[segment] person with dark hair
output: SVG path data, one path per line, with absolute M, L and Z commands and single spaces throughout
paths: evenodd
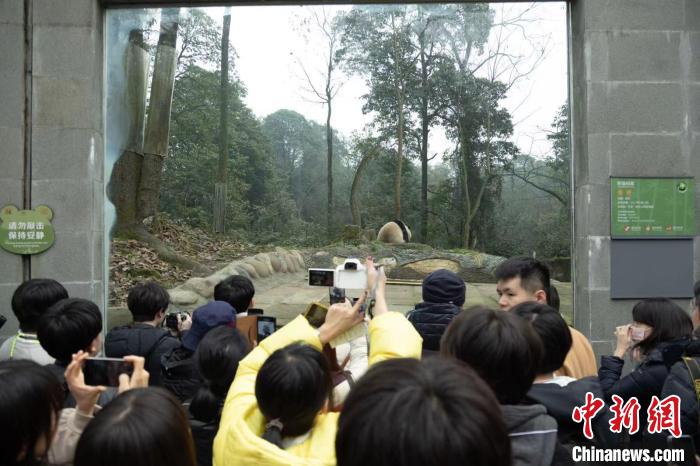
M 2 421 L 2 440 L 0 448 L 0 464 L 9 466 L 20 465 L 39 465 L 46 458 L 60 410 L 63 406 L 64 398 L 63 389 L 49 369 L 29 360 L 9 360 L 0 362 L 0 417 Z
M 162 388 L 152 387 L 134 389 L 122 394 L 106 407 L 100 411 L 84 430 L 77 445 L 74 466 L 151 466 L 156 465 L 179 466 L 196 466 L 195 451 L 186 413 L 177 398 Z
M 180 340 L 161 326 L 170 302 L 168 292 L 155 282 L 146 282 L 135 286 L 128 292 L 127 305 L 133 317 L 133 322 L 127 325 L 115 327 L 108 332 L 105 338 L 105 353 L 107 357 L 121 358 L 127 355 L 137 355 L 145 358 L 147 371 L 151 374 L 150 385 L 160 385 L 160 365 L 163 355 L 180 346 Z M 189 318 L 184 321 L 178 319 L 179 330 L 183 331 L 189 329 L 191 322 Z
M 600 383 L 608 403 L 613 395 L 617 395 L 626 400 L 635 396 L 641 405 L 640 412 L 646 412 L 652 397 L 661 395 L 663 386 L 672 366 L 680 361 L 688 344 L 693 330 L 692 321 L 686 312 L 670 300 L 665 298 L 653 298 L 640 301 L 633 307 L 632 314 L 633 323 L 617 327 L 615 333 L 617 344 L 613 356 L 602 356 L 599 374 Z M 623 377 L 624 355 L 629 352 L 639 364 L 632 372 Z M 633 440 L 641 440 L 641 433 L 647 428 L 644 422 L 640 427 L 640 432 Z
M 336 464 L 334 445 L 339 414 L 323 407 L 332 407 L 333 401 L 329 399 L 332 383 L 327 361 L 320 351 L 323 346 L 362 322 L 364 317 L 359 310 L 366 294 L 352 307 L 348 301 L 330 306 L 323 324 L 317 330 L 301 315 L 261 342 L 240 364 L 223 409 L 220 427 L 214 442 L 214 466 L 263 464 L 267 466 L 313 464 Z M 374 268 L 372 258 L 367 258 L 368 289 L 377 284 L 374 316 L 369 325 L 370 351 L 370 365 L 387 359 L 399 357 L 420 357 L 421 338 L 402 314 L 388 311 L 385 296 L 385 277 Z
M 494 272 L 497 283 L 496 291 L 499 297 L 499 307 L 503 310 L 511 310 L 515 305 L 527 302 L 536 302 L 550 305 L 558 310 L 559 304 L 559 295 L 556 289 L 551 285 L 549 268 L 543 263 L 531 257 L 515 257 L 507 260 L 498 265 Z M 584 377 L 597 375 L 596 359 L 591 344 L 585 336 L 573 327 L 569 327 L 572 338 L 572 346 L 561 368 L 556 371 L 558 375 L 579 379 Z
M 586 403 L 586 393 L 590 392 L 600 399 L 604 396 L 597 377 L 588 377 L 578 380 L 568 377 L 556 375 L 556 370 L 560 368 L 571 347 L 572 341 L 568 326 L 557 310 L 547 305 L 534 302 L 527 302 L 515 306 L 510 312 L 529 322 L 543 343 L 543 355 L 538 366 L 534 383 L 527 394 L 525 402 L 531 404 L 541 404 L 547 409 L 547 413 L 557 421 L 559 441 L 563 444 L 593 444 L 603 448 L 616 446 L 619 439 L 610 432 L 608 421 L 613 417 L 611 412 L 605 409 L 595 416 L 592 423 L 594 438 L 593 443 L 583 436 L 581 425 L 572 420 L 572 413 L 575 407 L 582 406 Z
M 240 275 L 234 275 L 228 277 L 217 284 L 214 289 L 214 299 L 218 301 L 223 301 L 228 303 L 235 309 L 238 316 L 246 316 L 249 308 L 254 307 L 254 299 L 255 290 L 252 281 L 247 277 Z
M 5 341 L 0 348 L 0 361 L 12 359 L 29 359 L 43 365 L 52 363 L 54 359 L 40 346 L 36 333 L 39 319 L 50 306 L 63 299 L 68 298 L 68 294 L 65 288 L 57 281 L 50 279 L 30 279 L 19 285 L 13 294 L 11 302 L 11 307 L 19 323 L 19 330 L 16 335 Z
M 250 350 L 248 341 L 238 330 L 223 326 L 210 330 L 201 341 L 195 352 L 194 357 L 199 373 L 204 378 L 204 383 L 197 391 L 191 401 L 184 404 L 188 411 L 191 429 L 195 445 L 198 466 L 212 466 L 212 445 L 218 428 L 224 401 L 238 368 L 239 362 Z
M 693 437 L 695 445 L 700 445 L 700 431 L 698 427 L 698 413 L 700 409 L 696 387 L 696 381 L 700 382 L 700 334 L 700 280 L 694 284 L 693 291 L 694 297 L 691 301 L 691 320 L 694 328 L 693 337 L 684 352 L 684 360 L 677 362 L 672 366 L 668 376 L 662 388 L 661 397 L 663 399 L 670 395 L 676 395 L 680 397 L 681 429 L 684 435 L 689 435 Z
M 97 355 L 101 348 L 102 315 L 97 305 L 91 301 L 79 298 L 68 298 L 60 301 L 49 308 L 42 316 L 39 321 L 37 333 L 41 345 L 56 362 L 47 366 L 63 386 L 66 396 L 65 407 L 75 407 L 75 400 L 68 391 L 65 381 L 64 373 L 72 359 L 72 355 L 82 351 L 87 352 L 91 357 Z M 99 405 L 104 406 L 116 396 L 116 390 L 108 389 L 99 397 Z
M 419 466 L 431 464 L 445 466 L 511 466 L 510 440 L 496 399 L 489 388 L 472 369 L 456 360 L 435 358 L 428 363 L 410 359 L 396 359 L 383 362 L 372 367 L 352 390 L 340 415 L 336 440 L 337 466 Z M 411 426 L 397 429 L 397 426 Z
M 407 313 L 407 318 L 414 326 L 423 339 L 423 356 L 438 352 L 440 348 L 440 340 L 447 327 L 454 317 L 462 311 L 462 307 L 465 301 L 466 285 L 463 279 L 455 273 L 445 269 L 438 269 L 425 277 L 422 284 L 422 294 L 423 302 L 416 305 L 415 309 Z
M 468 364 L 490 386 L 499 402 L 510 438 L 514 466 L 520 466 L 536 464 L 545 465 L 569 464 L 572 458 L 557 441 L 557 425 L 555 420 L 547 414 L 544 405 L 521 405 L 535 380 L 543 351 L 542 342 L 529 323 L 523 319 L 511 313 L 497 311 L 483 307 L 475 307 L 466 310 L 454 319 L 443 337 L 441 348 L 442 356 L 455 358 Z
M 192 398 L 197 390 L 203 382 L 202 377 L 198 370 L 193 356 L 204 336 L 211 330 L 219 326 L 225 326 L 231 329 L 236 328 L 236 316 L 235 309 L 226 302 L 218 301 L 212 301 L 196 309 L 192 315 L 192 328 L 185 333 L 181 340 L 181 344 L 164 355 L 161 360 L 161 384 L 177 396 L 183 403 Z

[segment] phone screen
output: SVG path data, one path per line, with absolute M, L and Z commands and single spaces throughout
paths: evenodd
M 308 284 L 311 286 L 321 286 L 332 287 L 334 284 L 334 270 L 330 269 L 308 269 L 308 275 L 309 279 Z
M 325 321 L 326 316 L 328 308 L 322 306 L 315 303 L 311 304 L 306 313 L 305 316 L 310 324 L 315 328 L 320 328 Z
M 676 438 L 672 436 L 667 436 L 667 445 L 673 449 L 682 449 L 684 452 L 684 457 L 683 461 L 673 462 L 669 463 L 670 465 L 677 466 L 696 466 L 694 439 L 688 435 L 681 435 L 680 437 Z
M 258 343 L 274 333 L 276 329 L 276 320 L 274 317 L 264 316 L 258 316 L 257 321 L 257 327 Z
M 84 361 L 83 371 L 85 379 L 85 384 L 93 386 L 119 386 L 119 375 L 123 373 L 130 376 L 133 372 L 133 367 L 132 363 L 116 358 L 89 358 Z

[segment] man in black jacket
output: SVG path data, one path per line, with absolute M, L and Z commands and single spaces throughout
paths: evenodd
M 169 304 L 169 296 L 166 290 L 153 281 L 137 285 L 130 290 L 127 300 L 128 307 L 133 317 L 133 323 L 113 328 L 105 337 L 105 353 L 107 357 L 121 358 L 128 355 L 140 356 L 145 358 L 145 368 L 150 374 L 149 385 L 160 385 L 161 375 L 160 362 L 163 355 L 180 346 L 180 341 L 167 330 L 161 327 Z M 191 320 L 180 321 L 178 318 L 179 330 L 184 332 L 191 324 Z
M 445 330 L 455 316 L 461 312 L 465 301 L 466 285 L 463 279 L 453 272 L 445 269 L 438 269 L 424 278 L 422 286 L 422 295 L 423 301 L 407 314 L 407 318 L 414 326 L 423 339 L 423 354 L 427 355 L 440 350 L 440 341 Z

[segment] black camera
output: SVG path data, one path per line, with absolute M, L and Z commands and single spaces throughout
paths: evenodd
M 346 299 L 345 289 L 334 287 L 329 288 L 329 300 L 331 305 L 338 303 L 344 303 Z
M 179 323 L 187 320 L 188 314 L 184 312 L 178 312 L 174 313 L 166 314 L 165 326 L 175 332 L 179 331 Z

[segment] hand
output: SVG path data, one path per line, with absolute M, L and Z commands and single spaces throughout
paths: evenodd
M 366 260 L 367 280 L 367 289 L 371 292 L 374 288 L 381 289 L 386 285 L 386 277 L 383 266 L 375 267 L 373 257 L 369 256 Z
M 123 359 L 128 362 L 132 363 L 134 369 L 130 378 L 127 374 L 119 374 L 119 386 L 118 390 L 119 394 L 134 388 L 143 388 L 148 387 L 149 377 L 149 373 L 144 368 L 145 359 L 143 357 L 135 356 L 125 356 Z
M 80 350 L 78 353 L 72 355 L 72 362 L 68 365 L 64 374 L 66 382 L 71 393 L 75 399 L 77 409 L 80 413 L 88 416 L 92 416 L 99 397 L 107 388 L 103 386 L 90 386 L 85 384 L 84 375 L 82 368 L 84 360 L 88 358 L 89 354 Z
M 615 334 L 617 340 L 617 344 L 616 349 L 614 355 L 618 357 L 622 358 L 630 346 L 631 342 L 631 324 L 616 327 Z
M 366 290 L 357 301 L 353 307 L 347 299 L 345 303 L 339 303 L 331 305 L 327 312 L 325 322 L 319 329 L 319 338 L 324 345 L 364 320 L 364 315 L 359 311 L 367 296 Z
M 186 317 L 185 321 L 181 320 L 178 316 L 178 330 L 181 334 L 184 330 L 185 331 L 190 329 L 192 325 L 192 321 L 191 317 L 189 313 L 185 313 Z

